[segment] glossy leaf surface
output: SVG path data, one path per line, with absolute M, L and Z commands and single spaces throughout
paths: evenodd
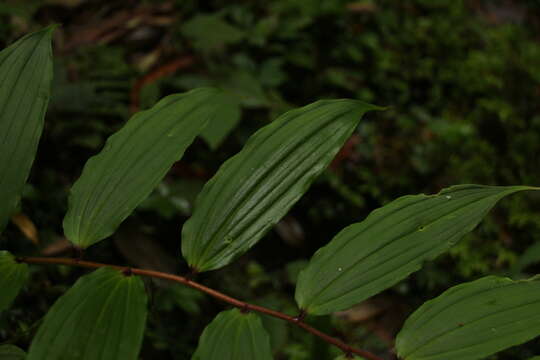
M 21 349 L 13 345 L 0 345 L 0 359 L 3 360 L 24 360 L 26 356 L 26 353 Z
M 500 199 L 517 191 L 539 189 L 524 186 L 500 187 L 473 185 L 460 185 L 445 189 L 436 195 L 424 195 L 404 196 L 372 212 L 364 221 L 352 225 L 344 229 L 327 245 L 317 251 L 306 268 L 299 275 L 296 292 L 296 299 L 299 306 L 311 314 L 321 315 L 346 309 L 393 285 L 421 267 L 423 262 L 434 258 L 451 247 L 466 234 L 474 229 L 486 214 Z
M 29 273 L 28 266 L 25 264 L 16 262 L 14 257 L 8 251 L 0 251 L 0 312 L 1 312 L 8 308 L 28 279 Z
M 425 303 L 408 318 L 396 341 L 396 346 L 399 356 L 406 360 L 441 360 L 456 359 L 465 360 L 482 359 L 493 353 L 524 342 L 540 335 L 540 277 L 522 281 L 513 281 L 507 278 L 490 276 L 472 282 L 456 286 L 448 290 L 438 297 Z
M 46 315 L 43 323 L 40 327 L 30 347 L 27 360 L 80 360 L 136 360 L 142 343 L 147 311 L 147 300 L 144 285 L 141 279 L 136 276 L 126 276 L 117 270 L 109 268 L 101 268 L 88 275 L 81 277 L 70 290 L 58 299 Z
M 213 178 L 204 187 L 196 202 L 193 216 L 185 223 L 182 233 L 182 251 L 189 264 L 198 271 L 205 271 L 219 268 L 227 264 L 250 248 L 284 215 L 308 188 L 315 178 L 321 173 L 356 127 L 364 113 L 377 107 L 358 101 L 350 100 L 317 101 L 308 106 L 287 112 L 276 120 L 258 131 L 249 139 L 242 151 L 224 163 Z
M 20 200 L 22 190 L 30 171 L 36 153 L 44 122 L 44 118 L 51 91 L 51 83 L 53 74 L 52 61 L 51 39 L 54 25 L 43 30 L 25 36 L 10 46 L 0 52 L 0 200 L 0 233 L 16 208 Z
M 71 192 L 68 211 L 64 220 L 64 230 L 68 239 L 80 247 L 85 248 L 111 235 L 122 221 L 144 200 L 163 178 L 174 162 L 180 159 L 186 149 L 203 129 L 209 119 L 219 115 L 220 110 L 228 106 L 229 97 L 219 90 L 210 88 L 201 88 L 182 94 L 172 95 L 163 99 L 152 108 L 137 114 L 129 120 L 123 128 L 109 138 L 103 150 L 97 155 L 88 160 L 80 177 L 74 185 Z
M 266 331 L 263 327 L 260 319 L 255 313 L 241 313 L 237 308 L 219 313 L 216 317 L 204 330 L 200 338 L 198 347 L 192 358 L 194 360 L 272 360 L 272 356 L 269 337 Z

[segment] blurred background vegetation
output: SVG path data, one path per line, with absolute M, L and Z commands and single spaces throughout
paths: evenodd
M 61 233 L 70 185 L 76 180 L 87 158 L 99 151 L 107 137 L 121 126 L 133 112 L 151 106 L 162 96 L 205 85 L 227 88 L 240 98 L 241 118 L 226 118 L 196 141 L 159 187 L 120 228 L 113 238 L 88 249 L 85 259 L 184 273 L 188 270 L 180 255 L 180 228 L 191 212 L 194 197 L 223 161 L 238 151 L 253 132 L 287 110 L 323 98 L 352 97 L 390 108 L 384 112 L 368 115 L 333 163 L 283 221 L 247 254 L 226 268 L 201 275 L 199 280 L 231 295 L 292 314 L 296 313 L 293 297 L 296 276 L 314 251 L 329 241 L 342 227 L 361 220 L 374 209 L 404 194 L 433 193 L 453 184 L 474 183 L 498 185 L 540 185 L 540 2 L 536 0 L 409 0 L 330 0 L 226 1 L 164 0 L 160 1 L 68 0 L 8 0 L 0 3 L 0 48 L 5 47 L 24 34 L 52 23 L 61 23 L 54 37 L 55 81 L 43 136 L 21 208 L 1 238 L 2 246 L 17 254 L 70 256 L 71 249 Z M 407 315 L 423 302 L 453 285 L 490 273 L 521 278 L 540 271 L 540 200 L 537 195 L 521 194 L 502 201 L 473 234 L 405 281 L 349 311 L 307 321 L 357 346 L 371 350 L 391 360 L 393 339 Z M 141 359 L 189 359 L 203 328 L 224 305 L 187 288 L 147 281 L 151 307 Z M 32 280 L 11 310 L 0 315 L 0 343 L 12 343 L 26 348 L 47 309 L 85 270 L 56 267 L 34 267 Z M 276 359 L 333 359 L 339 352 L 302 331 L 265 317 L 264 323 L 271 335 Z M 490 359 L 524 359 L 540 352 L 540 340 L 504 352 Z

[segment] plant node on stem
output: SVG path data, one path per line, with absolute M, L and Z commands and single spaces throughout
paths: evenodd
M 189 281 L 195 280 L 194 279 L 199 272 L 195 267 L 190 266 L 189 268 L 189 272 L 185 275 L 185 278 Z
M 131 267 L 127 267 L 129 268 L 124 269 L 122 272 L 123 275 L 127 277 L 131 276 L 132 274 L 133 276 L 133 272 Z
M 302 309 L 301 309 L 298 315 L 292 319 L 296 322 L 302 322 L 304 320 L 307 315 L 307 314 L 306 310 Z
M 244 303 L 244 305 L 240 307 L 240 311 L 242 314 L 246 314 L 250 312 L 250 307 L 248 303 Z
M 84 253 L 84 249 L 78 246 L 74 245 L 71 246 L 72 253 L 72 257 L 77 261 L 82 260 Z

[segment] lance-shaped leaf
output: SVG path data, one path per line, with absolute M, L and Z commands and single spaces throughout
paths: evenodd
M 538 190 L 539 188 L 520 186 L 501 187 L 474 185 L 460 185 L 445 189 L 436 195 L 426 195 L 404 196 L 371 213 L 364 221 L 345 228 L 327 245 L 317 251 L 306 268 L 299 275 L 296 292 L 296 300 L 299 306 L 311 314 L 322 315 L 348 308 L 393 285 L 421 267 L 423 262 L 434 258 L 451 247 L 466 234 L 474 229 L 486 214 L 501 198 L 520 190 Z
M 540 277 L 534 277 L 529 280 L 513 281 L 507 278 L 489 276 L 478 280 L 453 287 L 438 297 L 425 303 L 408 318 L 397 338 L 396 345 L 399 356 L 406 360 L 444 360 L 451 359 L 470 360 L 484 358 L 491 354 L 524 342 L 540 335 Z
M 43 127 L 45 113 L 50 98 L 52 75 L 52 61 L 51 38 L 54 25 L 43 30 L 27 35 L 7 48 L 0 52 L 0 200 L 0 231 L 1 233 L 9 217 L 13 212 L 18 204 L 24 184 L 29 174 L 35 155 Z
M 21 349 L 13 345 L 0 345 L 0 359 L 5 360 L 24 360 L 26 356 L 26 353 Z
M 30 347 L 27 360 L 79 360 L 136 360 L 142 343 L 147 311 L 147 300 L 143 282 L 138 276 L 126 276 L 117 270 L 109 268 L 102 268 L 90 274 L 80 278 L 71 289 L 58 299 L 46 315 L 43 323 L 40 327 Z
M 207 326 L 200 337 L 197 349 L 192 358 L 194 360 L 272 360 L 272 355 L 269 337 L 261 322 L 260 318 L 254 313 L 242 313 L 237 308 L 219 313 L 214 320 Z
M 129 120 L 123 128 L 109 138 L 103 150 L 97 155 L 88 160 L 80 177 L 74 185 L 71 192 L 68 211 L 64 220 L 64 230 L 68 239 L 81 248 L 85 248 L 111 235 L 122 221 L 144 200 L 163 178 L 174 162 L 181 158 L 185 150 L 202 130 L 208 120 L 216 116 L 230 106 L 229 96 L 219 90 L 210 88 L 201 88 L 182 94 L 172 95 L 163 99 L 150 109 L 139 113 Z
M 232 96 L 230 106 L 220 111 L 220 117 L 216 117 L 210 121 L 201 133 L 201 137 L 205 140 L 212 150 L 217 149 L 227 136 L 237 125 L 241 117 L 241 110 L 239 105 Z
M 326 167 L 357 125 L 364 113 L 377 107 L 356 100 L 331 100 L 316 102 L 305 107 L 287 112 L 276 120 L 258 131 L 249 139 L 242 151 L 224 163 L 213 178 L 206 184 L 197 199 L 193 216 L 185 223 L 182 234 L 182 251 L 190 266 L 199 271 L 205 271 L 222 267 L 249 249 L 283 216 L 308 188 L 313 181 Z
M 8 308 L 21 289 L 25 284 L 28 278 L 29 273 L 27 264 L 21 263 L 17 263 L 12 255 L 6 251 L 0 251 L 0 312 Z

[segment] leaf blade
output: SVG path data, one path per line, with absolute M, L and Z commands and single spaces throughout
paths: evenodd
M 52 53 L 51 44 L 54 25 L 25 36 L 7 48 L 0 53 L 0 119 L 0 184 L 0 234 L 8 219 L 18 205 L 24 184 L 28 177 L 37 149 L 43 127 L 45 114 L 51 93 L 52 75 Z
M 211 88 L 200 88 L 181 94 L 171 95 L 163 99 L 152 108 L 137 114 L 129 120 L 123 128 L 111 136 L 101 152 L 88 160 L 79 179 L 73 186 L 70 194 L 68 211 L 64 219 L 64 231 L 68 239 L 81 248 L 85 248 L 111 235 L 119 225 L 150 193 L 158 184 L 175 161 L 179 160 L 188 146 L 202 130 L 209 119 L 217 115 L 222 105 L 227 103 L 228 97 L 219 90 Z
M 5 360 L 24 360 L 26 356 L 26 353 L 21 349 L 13 345 L 5 344 L 7 345 L 0 345 L 0 359 Z
M 230 105 L 220 111 L 220 118 L 215 118 L 210 122 L 209 122 L 200 135 L 202 137 L 212 150 L 216 150 L 233 129 L 236 127 L 240 120 L 241 116 L 241 110 L 239 104 L 235 101 L 231 101 Z
M 55 303 L 48 312 L 29 349 L 28 360 L 47 359 L 62 359 L 107 360 L 119 359 L 134 360 L 138 358 L 145 326 L 147 297 L 142 280 L 136 276 L 126 276 L 117 270 L 109 268 L 100 268 L 92 273 L 82 277 L 62 296 Z
M 192 268 L 200 272 L 219 268 L 227 264 L 252 246 L 285 214 L 329 163 L 357 125 L 364 112 L 381 108 L 354 100 L 328 100 L 319 101 L 302 108 L 287 112 L 276 120 L 258 131 L 250 138 L 242 150 L 223 164 L 215 175 L 204 187 L 197 199 L 193 215 L 184 225 L 182 232 L 182 253 Z
M 241 313 L 237 308 L 219 313 L 216 317 L 204 330 L 200 338 L 198 347 L 192 358 L 194 360 L 250 360 L 254 359 L 263 360 L 272 360 L 272 355 L 269 337 L 265 330 L 259 317 L 253 313 Z
M 538 276 L 528 280 L 514 281 L 510 279 L 493 276 L 488 276 L 475 281 L 453 287 L 436 298 L 425 303 L 408 318 L 396 341 L 396 346 L 399 356 L 407 360 L 460 358 L 465 360 L 482 358 L 504 349 L 524 342 L 540 334 L 540 280 Z
M 23 263 L 17 263 L 13 255 L 6 251 L 0 251 L 0 289 L 3 289 L 0 293 L 0 312 L 6 310 L 11 304 L 29 278 L 29 274 L 28 265 Z
M 444 189 L 437 195 L 424 195 L 404 196 L 372 212 L 364 221 L 352 225 L 344 229 L 327 245 L 317 251 L 306 268 L 300 273 L 295 296 L 298 305 L 309 313 L 315 315 L 321 315 L 345 309 L 391 286 L 420 268 L 423 261 L 432 259 L 448 249 L 463 236 L 474 229 L 481 219 L 500 199 L 517 191 L 539 189 L 525 186 L 503 187 L 472 185 L 459 185 Z

